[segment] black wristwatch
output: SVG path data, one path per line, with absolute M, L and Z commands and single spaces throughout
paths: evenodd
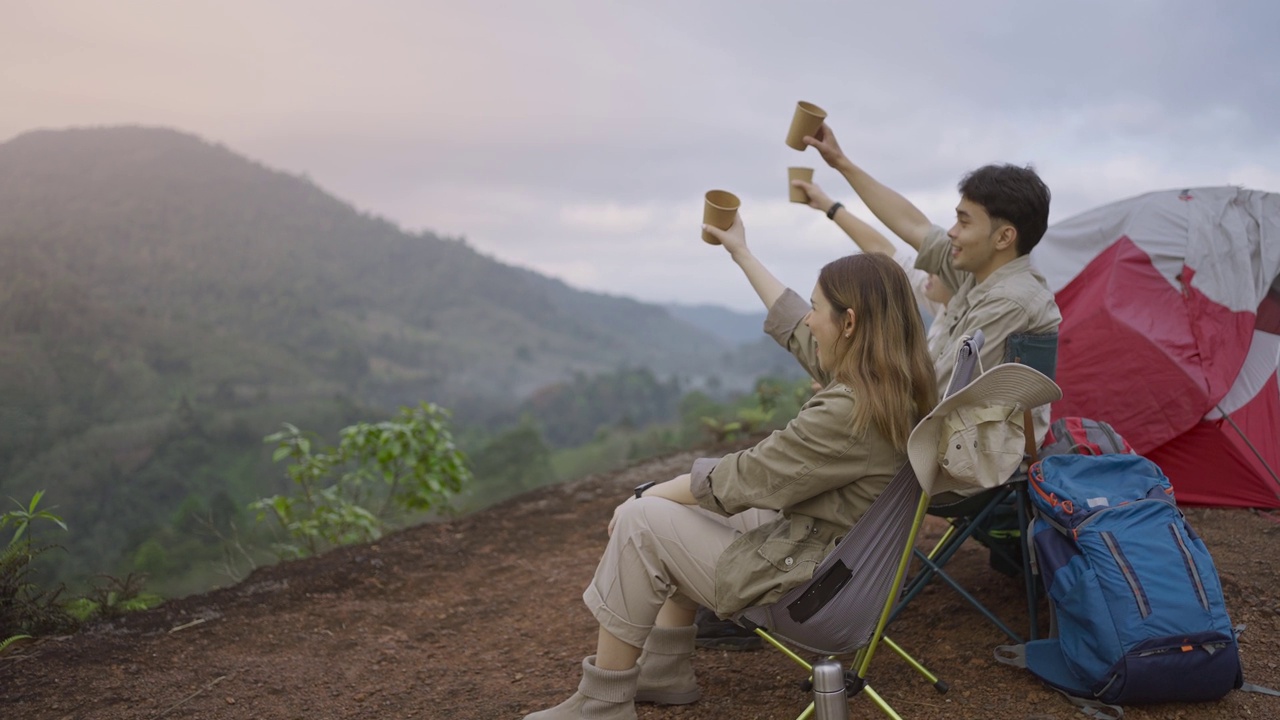
M 634 494 L 636 498 L 641 498 L 644 492 L 657 484 L 655 481 L 648 481 L 635 487 Z

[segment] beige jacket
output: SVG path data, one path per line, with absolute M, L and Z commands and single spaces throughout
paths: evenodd
M 726 549 L 717 562 L 715 580 L 715 611 L 726 616 L 753 605 L 768 604 L 812 577 L 815 568 L 883 490 L 907 459 L 872 427 L 861 436 L 852 435 L 850 428 L 855 399 L 849 387 L 833 381 L 817 367 L 816 343 L 802 322 L 809 305 L 790 289 L 774 303 L 765 322 L 765 330 L 794 355 L 810 375 L 825 385 L 784 429 L 776 431 L 752 448 L 717 459 L 705 458 L 695 461 L 691 474 L 693 494 L 703 508 L 728 516 L 754 507 L 781 511 L 778 518 L 745 534 Z
M 930 354 L 934 364 L 940 399 L 945 393 L 955 361 L 955 354 L 961 338 L 981 328 L 985 338 L 980 357 L 982 367 L 988 370 L 1003 362 L 1006 340 L 1012 333 L 1056 333 L 1061 322 L 1060 312 L 1044 278 L 1032 267 L 1028 256 L 1020 256 L 995 271 L 979 285 L 971 273 L 953 269 L 950 258 L 950 241 L 943 229 L 935 225 L 924 240 L 915 264 L 916 268 L 939 276 L 956 292 L 942 315 L 933 321 L 941 326 L 937 333 L 930 333 Z M 1034 410 L 1037 441 L 1043 441 L 1049 422 L 1049 405 Z

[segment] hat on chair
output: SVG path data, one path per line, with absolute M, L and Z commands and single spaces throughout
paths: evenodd
M 1000 485 L 1010 477 L 1021 462 L 1024 454 L 1023 412 L 1061 398 L 1061 389 L 1048 377 L 1028 366 L 1016 363 L 1005 363 L 985 372 L 962 389 L 947 397 L 914 428 L 907 443 L 909 460 L 924 491 L 932 495 L 949 491 L 970 494 L 975 491 Z

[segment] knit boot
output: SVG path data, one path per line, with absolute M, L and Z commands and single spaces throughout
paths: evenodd
M 669 705 L 681 705 L 696 702 L 701 695 L 690 659 L 694 651 L 697 625 L 676 628 L 654 627 L 645 642 L 642 654 L 637 663 L 641 668 L 635 701 Z
M 596 656 L 592 655 L 583 660 L 583 675 L 577 692 L 564 702 L 552 708 L 526 715 L 524 720 L 637 720 L 634 701 L 640 668 L 636 666 L 628 670 L 616 671 L 597 668 L 595 664 Z

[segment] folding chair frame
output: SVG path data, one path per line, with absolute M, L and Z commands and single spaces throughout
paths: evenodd
M 1027 520 L 1023 505 L 1026 500 L 1025 482 L 1010 482 L 949 506 L 933 508 L 931 514 L 946 517 L 950 525 L 935 545 L 927 554 L 916 549 L 913 553 L 923 566 L 909 581 L 890 619 L 895 619 L 912 600 L 917 597 L 934 577 L 940 578 L 989 621 L 1016 643 L 1024 642 L 1017 633 L 943 569 L 970 536 L 982 540 L 991 539 L 981 528 L 982 523 L 1004 502 L 1012 495 L 1017 506 L 1019 527 L 1025 527 Z M 1028 555 L 1024 553 L 1020 562 L 1025 577 L 1030 578 Z M 1035 638 L 1035 625 L 1034 602 L 1030 602 L 1032 637 Z M 967 514 L 962 510 L 975 505 L 980 505 L 981 509 L 975 514 Z M 951 515 L 948 508 L 959 508 Z M 1015 560 L 1006 554 L 1005 558 L 1011 562 Z M 1030 590 L 1034 599 L 1034 585 Z
M 891 592 L 888 596 L 877 624 L 869 642 L 857 652 L 846 674 L 846 688 L 850 695 L 865 693 L 874 705 L 890 718 L 901 720 L 900 716 L 887 701 L 875 691 L 867 681 L 870 664 L 879 643 L 882 642 L 901 657 L 940 692 L 945 693 L 948 688 L 946 684 L 884 634 L 896 602 L 897 592 Z M 910 563 L 916 538 L 925 518 L 929 505 L 929 497 L 922 492 L 919 499 L 911 530 L 898 564 L 893 587 L 900 588 Z M 762 627 L 755 627 L 753 631 L 764 640 L 811 673 L 812 665 L 789 648 Z M 812 716 L 815 707 L 812 701 L 796 719 L 806 720 Z
M 890 488 L 873 505 L 871 511 L 891 493 L 896 502 L 898 494 L 908 492 L 900 489 L 897 483 L 908 478 L 912 483 L 909 491 L 915 493 L 915 509 L 911 525 L 903 540 L 892 579 L 876 622 L 865 642 L 857 649 L 849 669 L 845 672 L 847 692 L 851 695 L 865 693 L 885 715 L 896 720 L 902 720 L 889 703 L 873 689 L 867 681 L 870 664 L 878 645 L 882 642 L 902 658 L 941 693 L 948 691 L 948 685 L 883 633 L 899 606 L 898 597 L 910 565 L 919 531 L 929 510 L 930 498 L 919 485 L 913 469 L 907 464 L 892 481 Z M 968 383 L 977 364 L 977 354 L 984 342 L 980 329 L 972 338 L 966 340 L 958 353 L 952 381 L 945 394 L 950 395 Z M 789 648 L 771 632 L 748 619 L 745 624 L 764 640 L 812 674 L 812 665 Z M 806 720 L 814 713 L 815 705 L 811 702 L 796 720 Z M 903 511 L 910 495 L 903 495 Z
M 1028 539 L 1027 532 L 1031 514 L 1026 476 L 1016 476 L 1000 486 L 948 505 L 932 508 L 931 514 L 946 518 L 950 526 L 928 554 L 916 550 L 914 554 L 921 563 L 921 570 L 909 580 L 901 599 L 890 615 L 890 622 L 915 598 L 934 577 L 941 578 L 967 602 L 1016 644 L 1024 644 L 1023 638 L 943 569 L 970 537 L 976 538 L 1011 564 L 1020 564 L 1028 614 L 1028 636 L 1032 641 L 1038 637 L 1038 611 L 1039 595 L 1030 553 L 1025 548 L 1017 560 L 1004 551 L 982 528 L 983 521 L 1012 495 L 1016 510 L 1018 527 L 1024 542 Z M 1005 361 L 1031 364 L 1051 379 L 1056 373 L 1057 334 L 1028 334 L 1013 334 L 1006 343 Z M 1037 363 L 1025 363 L 1027 353 L 1053 353 L 1050 357 L 1039 358 Z M 1028 433 L 1027 452 L 1033 459 L 1036 451 L 1028 423 L 1026 429 Z M 977 507 L 976 515 L 969 513 Z

